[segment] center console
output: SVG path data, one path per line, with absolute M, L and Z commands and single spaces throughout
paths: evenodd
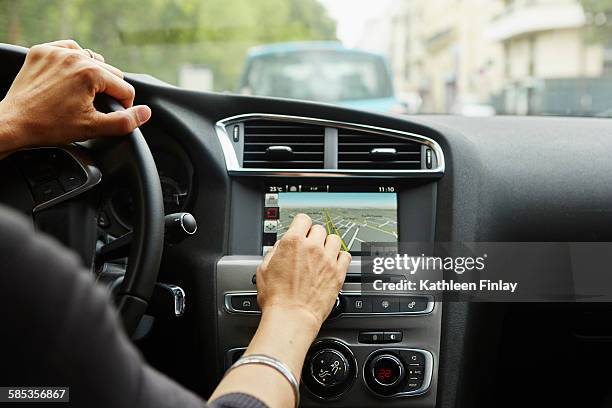
M 370 232 L 379 242 L 385 237 L 389 243 L 400 240 L 430 241 L 433 233 L 435 190 L 431 184 L 416 183 L 343 185 L 326 180 L 310 181 L 246 179 L 233 181 L 233 203 L 239 203 L 231 210 L 234 221 L 230 243 L 235 255 L 224 256 L 217 265 L 218 329 L 223 368 L 227 368 L 241 355 L 257 327 L 260 314 L 257 298 L 255 273 L 264 253 L 282 236 L 294 211 L 307 212 L 313 219 L 343 237 L 347 249 L 353 251 L 353 259 L 344 285 L 333 310 L 308 354 L 302 375 L 302 406 L 377 406 L 377 401 L 387 400 L 386 405 L 434 407 L 435 403 L 442 305 L 431 296 L 417 293 L 399 293 L 387 296 L 361 292 L 361 236 L 365 242 Z M 354 199 L 366 204 L 361 208 L 350 208 Z
M 343 288 L 333 316 L 326 321 L 308 354 L 302 375 L 303 392 L 302 397 L 302 406 L 327 406 L 331 402 L 336 406 L 356 407 L 363 406 L 375 406 L 380 399 L 388 399 L 387 405 L 407 406 L 406 400 L 410 398 L 411 406 L 435 406 L 435 396 L 440 335 L 441 305 L 426 296 L 403 294 L 390 297 L 359 295 L 359 284 L 348 281 Z M 218 326 L 219 330 L 219 344 L 224 355 L 222 364 L 227 369 L 241 354 L 258 326 L 259 314 L 253 277 L 261 260 L 261 256 L 227 256 L 219 261 L 217 271 L 217 297 L 220 301 Z M 349 270 L 351 281 L 360 274 L 360 260 L 357 256 L 352 263 Z M 355 311 L 355 305 L 368 304 L 367 311 Z M 371 306 L 376 307 L 383 312 L 369 312 Z M 413 310 L 407 310 L 414 302 L 418 306 Z
M 255 331 L 260 318 L 255 273 L 262 257 L 286 231 L 294 215 L 300 212 L 309 214 L 315 223 L 342 237 L 343 249 L 352 252 L 353 258 L 346 279 L 332 312 L 308 352 L 302 374 L 302 407 L 378 407 L 382 401 L 387 406 L 435 407 L 440 348 L 442 304 L 431 296 L 418 293 L 399 292 L 388 295 L 361 291 L 363 243 L 371 242 L 396 243 L 402 241 L 430 242 L 434 240 L 436 192 L 435 178 L 443 173 L 443 157 L 437 145 L 425 138 L 404 134 L 401 143 L 378 135 L 375 142 L 364 142 L 364 133 L 342 140 L 344 130 L 366 132 L 357 125 L 340 124 L 301 118 L 262 118 L 238 117 L 219 123 L 218 129 L 232 181 L 231 188 L 230 233 L 228 239 L 228 255 L 217 261 L 216 286 L 219 365 L 225 370 L 243 353 Z M 306 145 L 314 145 L 306 133 L 317 127 L 323 136 L 320 168 L 275 168 L 289 162 Z M 347 167 L 359 157 L 363 143 L 368 144 L 368 159 L 375 165 L 382 163 L 413 162 L 402 157 L 419 157 L 415 170 L 382 170 L 340 169 L 343 148 L 348 154 Z M 272 144 L 268 140 L 281 134 L 285 143 Z M 400 137 L 395 131 L 385 130 L 385 137 Z M 269 147 L 263 152 L 259 151 L 261 143 Z M 269 164 L 263 158 L 271 161 L 275 167 L 261 167 Z M 404 153 L 406 143 L 411 143 L 409 152 Z M 317 152 L 309 152 L 308 159 L 316 156 Z M 398 155 L 389 157 L 393 150 Z M 310 165 L 304 160 L 302 166 Z

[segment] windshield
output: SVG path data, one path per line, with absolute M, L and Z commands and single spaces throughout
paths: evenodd
M 473 116 L 518 115 L 612 116 L 612 0 L 180 0 L 0 0 L 0 41 L 27 46 L 62 38 L 73 38 L 82 45 L 104 55 L 108 62 L 128 72 L 147 73 L 171 84 L 201 91 L 229 92 L 332 103 L 365 110 L 410 114 L 427 113 L 448 113 Z

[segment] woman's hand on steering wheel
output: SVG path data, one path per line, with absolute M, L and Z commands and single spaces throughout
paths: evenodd
M 118 69 L 106 63 L 101 55 L 81 48 L 74 40 L 63 40 L 31 47 L 24 64 L 4 99 L 0 103 L 0 158 L 11 152 L 25 147 L 59 145 L 99 137 L 125 135 L 150 119 L 151 111 L 146 105 L 134 106 L 135 89 L 123 79 L 123 73 Z M 93 102 L 97 93 L 106 93 L 116 99 L 127 109 L 119 112 L 103 113 L 95 109 Z

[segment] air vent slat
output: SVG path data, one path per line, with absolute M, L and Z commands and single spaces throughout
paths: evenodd
M 422 168 L 422 155 L 421 150 L 422 144 L 414 141 L 375 132 L 350 130 L 348 129 L 339 129 L 338 138 L 338 169 L 366 170 L 370 169 L 381 170 L 416 170 Z M 385 155 L 376 155 L 371 152 L 377 149 L 394 149 L 396 153 Z
M 243 168 L 275 168 L 284 169 L 289 168 L 293 169 L 297 168 L 314 169 L 323 168 L 324 156 L 324 127 L 320 126 L 271 120 L 246 120 L 244 124 L 244 143 Z M 287 146 L 292 152 L 281 156 L 269 154 L 272 146 Z
M 301 133 L 293 133 L 289 134 L 285 133 L 281 133 L 259 134 L 253 134 L 255 133 L 248 135 L 251 137 L 255 139 L 256 138 L 280 137 L 285 138 L 290 136 L 291 137 L 311 137 L 315 138 L 319 135 L 316 134 L 308 133 L 299 134 Z
M 349 151 L 340 153 L 342 155 L 369 155 L 369 152 L 361 151 Z M 420 151 L 416 152 L 401 152 L 401 151 L 396 154 L 398 155 L 404 155 L 419 156 L 420 158 L 421 153 Z
M 289 144 L 287 140 L 281 140 L 283 141 L 279 141 L 257 142 L 252 142 L 246 143 L 245 141 L 245 145 L 252 146 L 266 146 L 282 144 L 285 145 L 290 144 L 293 146 L 321 146 L 321 144 L 319 143 L 301 142 L 289 142 Z
M 380 164 L 381 162 L 380 161 L 366 160 L 339 160 L 339 164 L 351 164 L 372 163 L 376 163 Z M 420 164 L 420 160 L 406 161 L 400 160 L 396 160 L 391 162 L 391 163 L 396 164 Z M 390 162 L 386 162 L 387 164 Z

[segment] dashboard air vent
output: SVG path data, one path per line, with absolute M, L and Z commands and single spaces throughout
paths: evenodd
M 304 169 L 323 168 L 324 162 L 324 142 L 325 128 L 321 126 L 292 122 L 287 122 L 271 120 L 250 120 L 244 122 L 244 145 L 243 168 L 267 168 Z
M 338 137 L 338 169 L 359 169 L 366 170 L 370 169 L 389 170 L 416 170 L 421 169 L 421 150 L 422 144 L 398 137 L 382 135 L 366 131 L 346 129 L 339 128 Z

